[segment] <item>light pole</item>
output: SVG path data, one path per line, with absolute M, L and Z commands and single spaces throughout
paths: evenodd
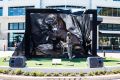
M 42 0 L 40 0 L 40 8 L 42 8 Z
M 92 9 L 92 0 L 89 0 L 89 9 Z
M 66 0 L 64 1 L 65 3 L 65 9 L 66 11 L 66 6 L 67 2 Z
M 113 51 L 113 47 L 114 47 L 112 43 L 112 53 Z

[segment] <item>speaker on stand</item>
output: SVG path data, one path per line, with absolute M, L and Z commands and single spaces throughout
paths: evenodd
M 88 67 L 91 68 L 98 68 L 103 67 L 103 58 L 101 57 L 88 57 L 87 59 Z
M 26 60 L 27 59 L 23 56 L 12 56 L 9 61 L 9 66 L 12 67 L 17 67 L 21 68 L 26 66 L 26 62 L 25 64 Z

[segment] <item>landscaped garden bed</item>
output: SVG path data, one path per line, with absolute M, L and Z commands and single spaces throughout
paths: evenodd
M 33 67 L 48 68 L 66 68 L 64 67 L 71 68 L 88 68 L 86 60 L 86 58 L 77 58 L 70 61 L 69 59 L 63 59 L 65 58 L 60 59 L 63 61 L 61 61 L 61 65 L 52 65 L 52 58 L 33 58 L 31 59 L 26 61 L 27 65 L 25 66 L 29 67 Z M 105 68 L 107 66 L 120 66 L 120 59 L 118 58 L 105 58 L 104 60 L 104 64 Z M 9 61 L 3 61 L 3 58 L 0 58 L 0 66 L 9 66 Z
M 66 77 L 64 76 L 69 77 L 67 76 L 72 77 L 78 77 L 82 76 L 80 77 L 87 76 L 96 76 L 107 75 L 120 74 L 120 70 L 106 71 L 98 71 L 86 73 L 81 72 L 77 73 L 68 72 L 58 73 L 50 73 L 36 72 L 26 72 L 19 69 L 11 70 L 13 69 L 0 69 L 0 74 L 4 74 L 13 75 L 20 75 L 29 76 L 33 76 L 46 77 Z

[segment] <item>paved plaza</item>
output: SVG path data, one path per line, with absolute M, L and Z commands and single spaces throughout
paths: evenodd
M 120 51 L 112 51 L 114 52 L 110 51 L 106 51 L 105 54 L 106 57 L 115 58 L 120 58 Z M 11 57 L 14 51 L 0 51 L 0 58 L 3 57 Z M 98 56 L 103 57 L 104 57 L 104 52 L 102 51 L 98 51 L 97 55 L 98 53 Z

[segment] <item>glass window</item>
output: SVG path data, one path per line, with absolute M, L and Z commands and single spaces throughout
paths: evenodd
M 101 15 L 106 16 L 108 16 L 108 8 L 103 8 L 102 11 Z
M 19 28 L 20 30 L 24 30 L 24 24 L 23 23 L 19 23 Z
M 18 30 L 19 28 L 18 27 L 18 23 L 15 23 L 13 24 L 14 30 Z
M 108 24 L 108 30 L 113 30 L 113 28 L 112 24 Z
M 114 9 L 110 8 L 106 8 L 108 13 L 108 16 L 112 16 L 112 10 Z
M 13 9 L 14 8 L 9 8 L 9 10 L 8 15 L 9 15 L 13 16 L 13 12 L 14 14 Z
M 100 15 L 102 14 L 102 8 L 98 7 L 97 10 L 97 14 Z
M 9 24 L 9 30 L 13 30 L 14 29 L 13 24 Z
M 118 13 L 118 16 L 120 16 L 120 8 L 117 9 Z
M 0 7 L 0 16 L 4 15 L 3 14 L 3 9 L 4 8 Z
M 110 45 L 109 40 L 109 38 L 107 37 L 101 37 L 100 36 L 99 41 L 100 46 L 106 46 Z
M 23 22 L 19 23 L 9 23 L 8 29 L 11 30 L 25 30 L 25 23 Z
M 120 30 L 120 25 L 118 24 L 113 24 L 113 30 L 118 31 Z
M 117 25 L 117 30 L 119 30 L 120 32 L 120 24 Z
M 21 41 L 22 41 L 24 34 L 25 33 L 9 33 L 8 36 L 8 47 L 15 47 L 15 42 L 18 46 Z
M 99 49 L 104 50 L 120 50 L 119 44 L 120 40 L 119 42 L 120 38 L 118 34 L 108 34 L 100 33 L 99 36 L 100 34 L 99 41 Z
M 115 17 L 120 16 L 120 8 L 116 8 L 104 7 L 97 7 L 97 13 L 102 16 L 114 16 Z
M 10 16 L 14 16 L 25 15 L 25 8 L 33 8 L 35 6 L 27 6 L 23 7 L 9 7 L 8 10 L 8 15 Z
M 114 31 L 120 31 L 120 24 L 109 24 L 103 23 L 99 25 L 99 30 L 103 30 Z
M 99 27 L 100 30 L 108 30 L 108 28 L 107 24 L 101 24 Z
M 115 1 L 120 1 L 120 0 L 112 0 Z
M 113 11 L 113 16 L 118 16 L 117 12 L 117 8 L 114 8 Z

